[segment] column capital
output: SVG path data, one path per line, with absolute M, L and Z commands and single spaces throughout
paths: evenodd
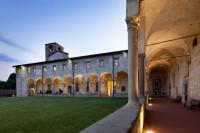
M 125 21 L 126 21 L 128 28 L 128 29 L 131 28 L 138 28 L 140 25 L 140 20 L 139 16 L 127 16 Z

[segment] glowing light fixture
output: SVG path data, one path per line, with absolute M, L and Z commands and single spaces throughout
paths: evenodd
M 154 133 L 156 132 L 150 130 L 145 133 Z
M 128 57 L 126 56 L 128 56 L 126 52 L 123 52 L 123 57 L 126 58 Z
M 152 106 L 152 103 L 147 104 L 150 106 Z
M 24 70 L 26 68 L 23 66 L 21 66 L 21 69 Z
M 149 98 L 149 100 L 152 100 L 152 98 Z

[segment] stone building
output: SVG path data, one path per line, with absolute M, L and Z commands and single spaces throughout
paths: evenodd
M 112 96 L 127 96 L 128 86 L 128 73 L 127 75 L 128 67 L 128 62 L 127 57 L 128 51 L 126 50 L 98 54 L 92 55 L 88 55 L 79 57 L 69 58 L 68 53 L 65 53 L 63 47 L 56 43 L 45 44 L 46 61 L 42 62 L 33 63 L 14 66 L 16 68 L 17 82 L 17 96 L 42 95 L 76 95 Z

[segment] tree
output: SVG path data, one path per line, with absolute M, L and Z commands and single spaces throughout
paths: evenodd
M 0 81 L 0 89 L 16 89 L 16 75 L 17 74 L 14 73 L 10 74 L 10 75 L 7 81 Z
M 17 74 L 14 73 L 10 74 L 10 75 L 7 81 L 7 88 L 10 89 L 16 89 L 16 75 Z

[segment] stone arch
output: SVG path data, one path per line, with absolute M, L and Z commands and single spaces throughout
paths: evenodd
M 75 90 L 73 90 L 77 93 L 84 93 L 85 92 L 84 88 L 85 90 L 84 84 L 85 86 L 85 80 L 83 76 L 84 75 L 77 75 L 75 78 L 75 88 L 74 86 Z
M 28 92 L 30 96 L 34 96 L 35 94 L 35 89 L 36 91 L 35 85 L 35 81 L 34 80 L 30 78 L 29 80 L 28 78 L 28 85 L 27 83 L 28 87 Z
M 69 76 L 65 76 L 64 81 L 64 89 L 63 90 L 64 94 L 72 94 L 72 90 L 73 80 L 72 76 L 68 75 Z
M 55 77 L 54 80 L 53 85 L 54 89 L 53 90 L 54 94 L 60 94 L 60 90 L 62 90 L 62 78 L 59 76 Z
M 86 91 L 90 93 L 95 93 L 99 91 L 98 80 L 97 74 L 93 73 L 89 73 L 91 74 L 88 74 L 87 80 Z
M 46 77 L 45 80 L 45 87 L 44 87 L 46 95 L 47 94 L 52 94 L 52 90 L 53 92 L 52 87 L 52 79 L 50 77 Z
M 100 77 L 100 82 L 101 86 L 100 84 L 101 87 L 100 92 L 101 90 L 101 95 L 108 96 L 112 96 L 113 92 L 113 85 L 112 74 L 108 72 L 105 72 L 101 74 Z
M 150 95 L 157 96 L 167 96 L 168 94 L 168 90 L 167 92 L 169 81 L 168 82 L 169 78 L 169 75 L 168 66 L 162 65 L 156 65 L 150 69 L 149 74 L 149 79 L 148 86 Z
M 128 76 L 127 72 L 123 71 L 120 71 L 116 73 L 116 93 L 127 93 L 128 91 Z
M 38 94 L 42 94 L 43 90 L 42 86 L 43 88 L 43 82 L 41 77 L 38 77 L 36 81 L 36 93 Z

